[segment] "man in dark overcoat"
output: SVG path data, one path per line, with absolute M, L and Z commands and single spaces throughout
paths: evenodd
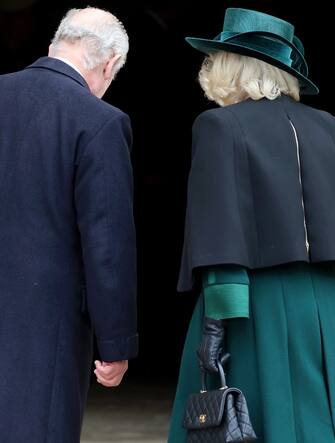
M 0 76 L 0 295 L 0 443 L 79 443 L 83 411 L 89 384 L 92 359 L 92 339 L 94 330 L 101 359 L 95 362 L 95 372 L 98 382 L 106 386 L 118 386 L 127 368 L 128 360 L 137 356 L 136 291 L 136 255 L 133 213 L 133 187 L 130 157 L 131 130 L 128 116 L 118 109 L 100 100 L 126 59 L 128 48 L 128 37 L 121 23 L 110 13 L 94 8 L 71 10 L 62 21 L 50 47 L 49 57 L 41 58 L 23 71 Z

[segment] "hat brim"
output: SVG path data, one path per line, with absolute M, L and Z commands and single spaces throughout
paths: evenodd
M 296 77 L 299 81 L 301 94 L 310 95 L 315 95 L 319 93 L 318 87 L 308 78 L 292 67 L 289 66 L 272 56 L 247 46 L 238 44 L 239 43 L 228 42 L 199 38 L 187 37 L 186 40 L 192 47 L 208 55 L 220 51 L 224 51 L 236 53 L 243 55 L 254 57 L 277 67 L 287 72 Z

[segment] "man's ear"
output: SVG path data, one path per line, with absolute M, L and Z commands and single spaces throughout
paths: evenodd
M 116 55 L 112 58 L 107 62 L 106 62 L 103 73 L 104 75 L 105 80 L 110 80 L 113 78 L 114 74 L 114 69 L 115 65 L 121 57 L 121 55 Z

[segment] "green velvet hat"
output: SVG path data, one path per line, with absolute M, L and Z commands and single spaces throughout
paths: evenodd
M 187 37 L 186 41 L 196 49 L 207 54 L 213 53 L 219 51 L 224 51 L 236 53 L 257 58 L 277 67 L 295 76 L 299 81 L 301 94 L 306 94 L 313 95 L 318 94 L 319 90 L 317 86 L 308 78 L 308 67 L 304 55 L 304 48 L 302 43 L 294 34 L 294 26 L 286 21 L 270 15 L 256 11 L 238 8 L 228 8 L 225 14 L 223 30 L 216 38 L 210 39 Z

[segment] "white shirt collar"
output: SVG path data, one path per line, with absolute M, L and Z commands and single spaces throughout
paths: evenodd
M 74 64 L 65 58 L 61 57 L 53 57 L 55 58 L 62 61 L 67 64 L 76 71 L 85 79 L 84 75 L 81 72 Z

